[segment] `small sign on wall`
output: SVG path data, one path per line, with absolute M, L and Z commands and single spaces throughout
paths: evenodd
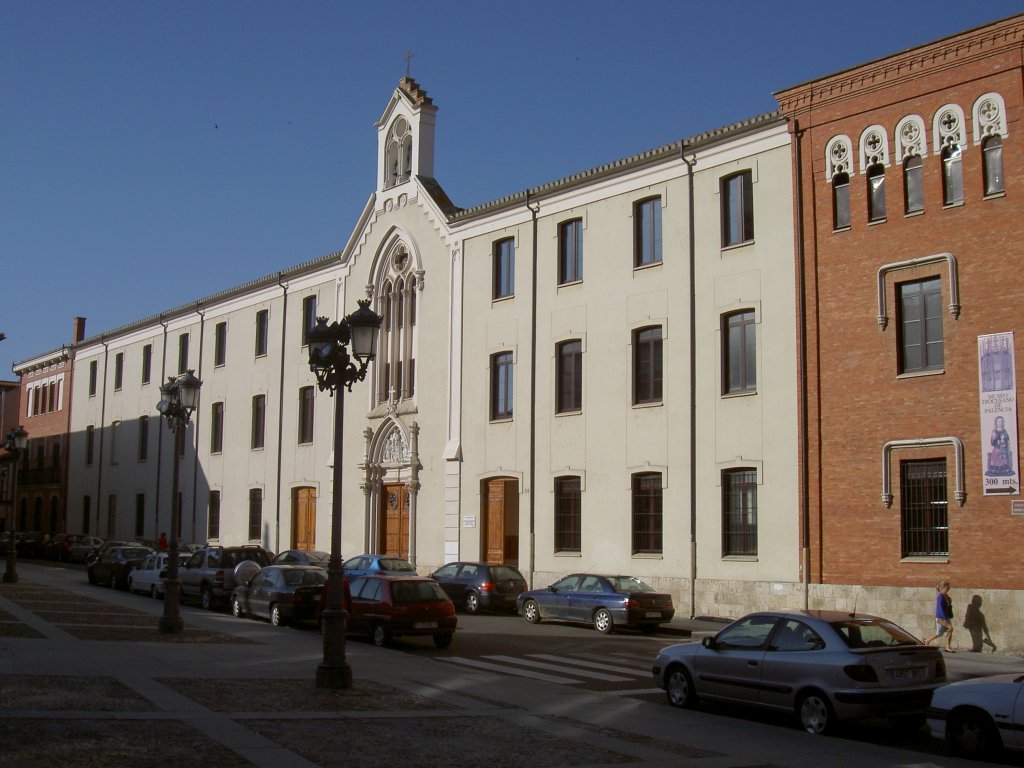
M 476 516 L 472 515 L 468 515 L 463 517 L 463 528 L 476 528 Z
M 1024 500 L 1011 500 L 1011 515 L 1024 515 Z

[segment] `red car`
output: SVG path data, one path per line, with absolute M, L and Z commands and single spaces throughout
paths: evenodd
M 451 644 L 457 623 L 454 604 L 437 582 L 430 578 L 381 576 L 355 577 L 349 585 L 351 600 L 347 627 L 349 632 L 369 635 L 377 646 L 385 645 L 391 638 L 402 636 L 431 636 L 437 648 L 446 648 Z

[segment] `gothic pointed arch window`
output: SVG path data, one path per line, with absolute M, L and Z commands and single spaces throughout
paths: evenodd
M 411 177 L 413 154 L 413 147 L 411 127 L 406 118 L 399 116 L 392 124 L 389 130 L 385 153 L 385 172 L 384 187 L 388 188 L 407 181 Z
M 414 398 L 415 393 L 416 372 L 415 363 L 418 336 L 416 326 L 416 292 L 422 288 L 422 276 L 412 269 L 409 251 L 404 245 L 398 244 L 393 248 L 387 261 L 385 277 L 381 283 L 376 303 L 380 307 L 383 320 L 378 340 L 379 347 L 378 354 L 376 398 L 379 403 L 396 403 Z

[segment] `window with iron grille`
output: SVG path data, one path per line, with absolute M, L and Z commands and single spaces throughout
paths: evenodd
M 220 515 L 221 501 L 221 493 L 218 489 L 209 491 L 208 510 L 208 539 L 215 539 L 219 538 Z
M 947 472 L 945 459 L 904 461 L 900 463 L 901 519 L 901 549 L 903 557 L 949 555 L 948 529 Z
M 663 545 L 662 512 L 662 475 L 658 473 L 640 473 L 632 475 L 632 554 L 661 554 Z
M 723 541 L 722 548 L 723 556 L 757 556 L 757 473 L 755 469 L 744 468 L 724 471 L 722 475 L 722 493 Z
M 249 513 L 248 536 L 249 540 L 257 540 L 261 539 L 263 498 L 262 489 L 258 488 L 253 488 L 249 490 Z
M 555 552 L 581 552 L 581 482 L 578 476 L 557 477 L 554 482 L 555 508 Z

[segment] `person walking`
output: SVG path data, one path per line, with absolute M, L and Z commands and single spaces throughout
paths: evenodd
M 952 653 L 956 651 L 952 648 L 953 632 L 953 627 L 952 623 L 953 613 L 952 601 L 949 595 L 950 584 L 948 580 L 943 580 L 936 586 L 937 592 L 935 603 L 935 634 L 925 640 L 925 644 L 929 645 L 935 640 L 945 637 L 945 651 Z
M 162 532 L 161 531 L 158 542 L 158 547 L 161 551 L 165 551 L 168 547 L 168 543 L 166 533 Z

